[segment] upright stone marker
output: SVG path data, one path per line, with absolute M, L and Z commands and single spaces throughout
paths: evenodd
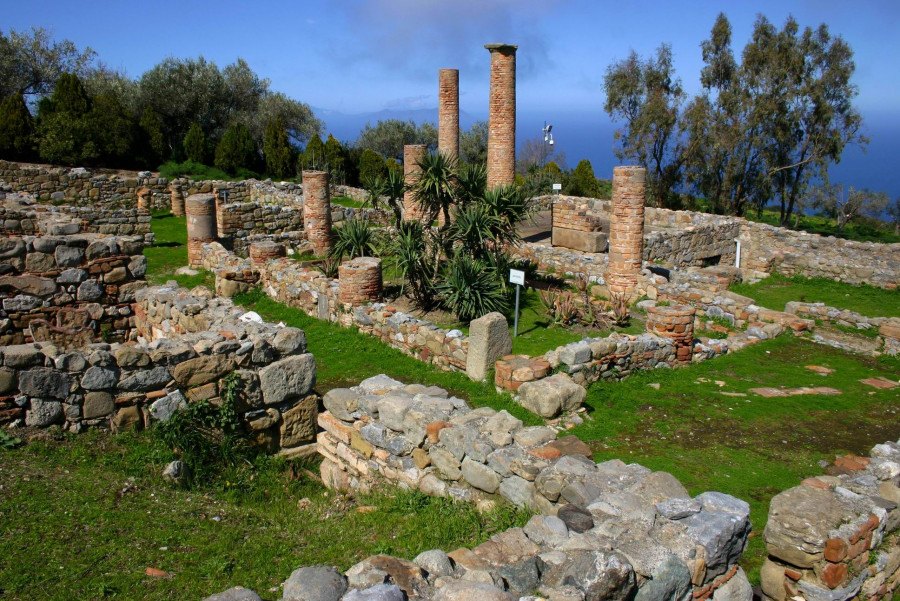
M 188 265 L 192 267 L 202 267 L 202 244 L 212 242 L 217 239 L 216 207 L 214 194 L 196 194 L 188 196 L 185 202 L 185 207 L 187 218 L 187 235 Z
M 515 140 L 516 118 L 516 51 L 519 46 L 503 44 L 488 44 L 484 47 L 491 52 L 489 107 L 489 125 L 487 159 L 487 188 L 491 189 L 504 185 L 512 185 L 515 180 Z
M 317 255 L 325 255 L 332 248 L 331 229 L 331 209 L 329 183 L 329 173 L 322 171 L 304 171 L 302 172 L 303 188 L 303 204 L 304 227 L 309 242 Z
M 510 353 L 512 349 L 512 339 L 509 332 L 509 327 L 505 317 L 497 312 L 493 312 L 474 320 L 470 324 L 469 342 L 466 369 L 467 374 L 473 381 L 480 381 L 484 379 L 496 360 Z
M 438 144 L 438 152 L 455 160 L 459 158 L 459 71 L 455 69 L 440 69 L 439 74 L 439 95 Z
M 421 171 L 419 164 L 425 156 L 427 152 L 427 145 L 422 144 L 404 145 L 404 178 L 406 186 L 406 190 L 404 193 L 404 221 L 420 221 L 423 216 L 423 211 L 416 199 L 414 194 L 410 189 L 418 181 Z
M 607 278 L 607 285 L 610 292 L 630 295 L 634 294 L 642 266 L 643 252 L 643 234 L 644 224 L 646 168 L 631 166 L 619 166 L 614 168 L 612 191 L 612 211 L 610 223 L 609 250 L 609 270 Z

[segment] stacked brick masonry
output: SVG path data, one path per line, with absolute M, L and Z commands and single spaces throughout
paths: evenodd
M 874 601 L 890 598 L 900 585 L 900 539 L 896 533 L 900 523 L 900 487 L 900 445 L 892 441 L 874 446 L 869 457 L 843 456 L 827 469 L 827 475 L 805 479 L 801 485 L 783 492 L 772 499 L 764 535 L 768 557 L 761 570 L 761 585 L 765 598 L 779 601 L 798 596 L 808 599 L 846 599 Z
M 304 228 L 308 242 L 312 245 L 314 252 L 322 255 L 327 254 L 333 244 L 331 236 L 331 209 L 329 183 L 329 173 L 321 171 L 303 171 L 304 186 L 303 195 L 304 203 L 303 212 Z
M 590 211 L 586 205 L 571 197 L 554 202 L 553 211 L 552 227 L 568 229 L 579 231 L 592 232 L 602 231 L 602 222 L 600 217 Z
M 150 242 L 154 236 L 150 232 L 151 217 L 147 211 L 135 209 L 106 209 L 93 207 L 52 206 L 32 203 L 30 198 L 10 194 L 5 196 L 0 192 L 0 233 L 10 236 L 35 235 L 45 234 L 58 235 L 72 234 L 81 232 L 114 235 L 142 235 Z
M 199 267 L 202 262 L 202 244 L 216 241 L 218 237 L 216 198 L 211 194 L 192 194 L 186 198 L 185 205 L 187 220 L 187 244 L 188 266 L 193 267 Z
M 423 211 L 416 199 L 413 190 L 412 190 L 418 180 L 421 171 L 419 164 L 425 156 L 427 152 L 427 146 L 423 144 L 404 145 L 404 179 L 406 187 L 404 194 L 403 207 L 404 205 L 404 220 L 409 221 L 414 221 L 421 220 L 424 216 Z
M 355 306 L 364 305 L 381 300 L 382 288 L 382 264 L 381 259 L 369 257 L 359 257 L 345 262 L 339 266 L 339 297 L 341 302 L 347 305 Z
M 488 146 L 487 153 L 487 188 L 491 189 L 504 185 L 512 185 L 515 180 L 515 139 L 516 117 L 516 54 L 517 46 L 502 44 L 489 44 L 484 46 L 491 53 L 489 104 Z
M 459 155 L 459 71 L 455 69 L 439 69 L 439 90 L 438 94 L 439 106 L 438 131 L 438 151 L 446 156 L 455 160 Z
M 693 306 L 677 305 L 676 306 L 648 307 L 646 327 L 648 332 L 655 335 L 671 339 L 675 350 L 676 360 L 680 363 L 690 363 L 692 359 L 694 338 L 694 323 L 696 310 Z
M 642 269 L 645 191 L 646 169 L 637 167 L 620 167 L 614 168 L 612 196 L 612 210 L 610 218 L 609 251 L 609 274 L 607 278 L 607 286 L 611 292 L 633 295 L 637 287 L 639 275 Z

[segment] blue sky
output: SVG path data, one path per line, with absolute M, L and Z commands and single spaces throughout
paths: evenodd
M 223 66 L 242 56 L 261 75 L 271 80 L 272 87 L 316 107 L 349 113 L 426 108 L 437 106 L 437 73 L 440 68 L 460 68 L 461 109 L 478 119 L 486 117 L 489 55 L 482 45 L 495 42 L 518 43 L 518 106 L 521 114 L 553 121 L 564 115 L 590 115 L 593 122 L 608 121 L 603 114 L 602 77 L 607 65 L 634 50 L 646 57 L 663 41 L 672 45 L 678 74 L 689 94 L 697 90 L 701 65 L 700 42 L 707 38 L 717 14 L 724 10 L 732 24 L 735 50 L 738 54 L 748 40 L 758 13 L 780 27 L 790 13 L 805 27 L 825 23 L 850 44 L 855 53 L 859 108 L 868 122 L 874 150 L 879 130 L 898 132 L 900 108 L 900 5 L 897 1 L 773 0 L 717 2 L 671 2 L 657 0 L 635 3 L 576 0 L 370 0 L 277 2 L 197 1 L 113 2 L 30 1 L 13 3 L 7 0 L 0 29 L 23 29 L 35 25 L 52 29 L 55 36 L 93 47 L 107 64 L 135 77 L 167 56 L 187 57 L 201 54 Z M 606 156 L 612 141 L 597 141 Z M 591 154 L 584 139 L 578 146 L 580 153 Z M 561 147 L 567 133 L 556 129 Z

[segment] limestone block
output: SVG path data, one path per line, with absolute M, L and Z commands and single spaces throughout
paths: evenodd
M 315 441 L 316 435 L 316 424 L 318 412 L 318 396 L 310 395 L 282 414 L 281 435 L 281 448 L 288 448 Z
M 306 396 L 315 384 L 316 371 L 314 358 L 312 354 L 305 354 L 292 356 L 262 368 L 259 373 L 264 402 L 267 405 L 272 405 Z
M 548 378 L 523 383 L 518 391 L 518 398 L 520 405 L 542 417 L 551 418 L 561 413 L 573 410 L 580 406 L 586 395 L 585 389 L 573 382 L 569 376 L 563 373 L 558 373 Z
M 552 232 L 553 242 L 554 246 L 562 247 L 589 253 L 602 253 L 607 251 L 609 246 L 607 233 L 599 232 L 591 232 L 568 229 L 569 228 L 554 227 Z
M 470 379 L 481 382 L 486 376 L 488 371 L 497 359 L 510 353 L 512 348 L 512 342 L 507 321 L 503 315 L 497 312 L 492 312 L 471 322 L 470 327 L 468 354 L 466 364 L 466 372 Z

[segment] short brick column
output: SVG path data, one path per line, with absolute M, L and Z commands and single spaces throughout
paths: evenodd
M 173 216 L 177 217 L 181 217 L 185 216 L 185 199 L 183 191 L 181 187 L 176 185 L 170 185 L 169 189 L 170 191 L 170 209 Z
M 339 298 L 342 303 L 353 305 L 361 305 L 379 301 L 382 294 L 382 259 L 370 257 L 359 257 L 345 262 L 339 266 Z
M 404 145 L 404 180 L 407 188 L 404 194 L 404 221 L 420 221 L 423 216 L 423 211 L 410 188 L 414 186 L 418 180 L 421 172 L 419 164 L 427 154 L 427 145 L 422 144 Z
M 152 190 L 147 187 L 143 187 L 138 189 L 136 193 L 136 203 L 138 209 L 143 209 L 149 211 L 151 207 L 152 195 Z
M 269 260 L 282 257 L 286 254 L 284 245 L 269 241 L 255 242 L 250 244 L 248 254 L 253 266 L 259 268 L 265 265 Z
M 614 168 L 612 191 L 612 210 L 610 222 L 609 249 L 609 270 L 606 278 L 609 292 L 629 295 L 634 294 L 642 266 L 646 171 L 645 167 L 619 166 Z
M 195 194 L 188 196 L 185 200 L 185 209 L 187 217 L 187 236 L 188 266 L 193 267 L 202 267 L 202 244 L 217 241 L 217 230 L 215 204 L 215 196 L 211 194 Z
M 694 323 L 696 312 L 695 307 L 684 305 L 664 306 L 647 307 L 647 318 L 646 326 L 648 333 L 671 339 L 674 345 L 677 363 L 683 364 L 692 362 L 694 331 Z
M 438 131 L 438 152 L 457 161 L 459 153 L 459 69 L 439 69 L 439 87 L 438 100 L 439 104 Z
M 484 47 L 489 50 L 491 55 L 489 105 L 489 124 L 487 158 L 487 188 L 491 189 L 504 185 L 512 185 L 515 181 L 516 78 L 516 54 L 517 46 L 504 44 L 488 44 Z
M 304 226 L 308 241 L 317 255 L 326 255 L 333 245 L 331 236 L 332 230 L 329 182 L 329 174 L 324 171 L 302 171 L 303 208 Z

